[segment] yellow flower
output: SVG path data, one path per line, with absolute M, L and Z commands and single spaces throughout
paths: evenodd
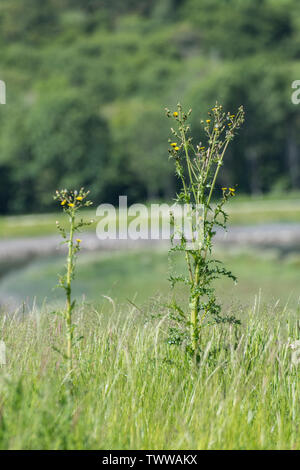
M 209 124 L 211 121 L 210 119 L 207 119 L 206 122 L 207 123 Z
M 65 205 L 67 201 L 65 200 L 64 199 L 61 203 L 62 207 L 63 206 Z
M 77 198 L 76 196 L 76 200 L 81 201 L 83 200 L 83 197 L 82 196 L 78 196 Z
M 69 208 L 70 207 L 74 207 L 76 205 L 73 203 L 68 203 Z
M 172 147 L 176 147 L 177 145 L 177 143 L 172 143 L 170 144 Z
M 82 241 L 82 240 L 78 238 L 76 239 L 77 243 L 81 243 Z
M 226 191 L 227 189 L 227 187 L 223 187 L 222 190 L 222 191 Z
M 177 145 L 174 149 L 176 151 L 178 151 L 180 149 Z
M 205 147 L 200 147 L 200 150 L 205 150 Z
M 173 116 L 176 117 L 178 117 L 178 113 L 176 110 L 174 113 L 173 111 Z

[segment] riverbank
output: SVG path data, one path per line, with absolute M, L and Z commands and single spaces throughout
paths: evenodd
M 300 248 L 300 223 L 265 224 L 245 226 L 229 226 L 227 233 L 222 229 L 217 229 L 215 240 L 219 245 L 233 245 L 267 247 L 277 247 L 283 250 L 296 249 Z M 65 250 L 58 235 L 47 235 L 49 236 L 10 238 L 0 240 L 0 263 L 5 264 L 23 262 L 29 261 L 36 258 L 54 255 L 58 255 Z M 142 234 L 143 238 L 136 240 L 113 240 L 109 239 L 105 240 L 99 240 L 95 232 L 88 232 L 81 235 L 83 251 L 106 251 L 126 250 L 140 248 L 144 248 L 150 246 L 156 247 L 162 244 L 167 245 L 170 243 L 166 240 L 152 240 L 146 239 L 146 234 Z

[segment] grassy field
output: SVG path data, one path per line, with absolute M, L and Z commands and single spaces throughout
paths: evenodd
M 135 307 L 117 307 L 117 312 L 104 313 L 94 308 L 78 308 L 76 334 L 84 336 L 75 346 L 74 383 L 72 394 L 68 392 L 66 371 L 62 357 L 53 348 L 61 348 L 64 338 L 61 319 L 49 314 L 36 312 L 19 319 L 9 316 L 1 317 L 1 332 L 7 347 L 7 365 L 0 370 L 0 403 L 1 409 L 0 432 L 0 449 L 297 449 L 300 445 L 299 429 L 300 421 L 299 369 L 292 363 L 290 341 L 298 338 L 297 317 L 289 311 L 273 310 L 272 313 L 257 306 L 243 311 L 242 326 L 212 326 L 203 331 L 201 359 L 198 364 L 188 359 L 179 347 L 166 343 L 166 320 L 158 322 L 147 321 Z
M 63 291 L 54 288 L 65 261 L 63 257 L 39 259 L 9 272 L 0 281 L 0 299 L 12 307 L 11 298 L 18 306 L 24 301 L 27 308 L 19 308 L 15 314 L 3 306 L 0 318 L 0 339 L 5 341 L 7 364 L 0 366 L 0 449 L 299 449 L 300 401 L 299 365 L 294 361 L 291 343 L 299 339 L 300 256 L 297 252 L 284 255 L 277 250 L 220 249 L 216 254 L 238 278 L 238 285 L 226 280 L 216 284 L 217 293 L 223 304 L 223 313 L 235 315 L 242 324 L 206 326 L 202 331 L 199 363 L 185 354 L 183 348 L 168 343 L 167 310 L 166 305 L 173 295 L 187 308 L 187 293 L 183 287 L 173 294 L 167 281 L 170 263 L 165 249 L 106 253 L 80 253 L 74 291 L 78 302 L 75 314 L 75 336 L 82 339 L 74 344 L 73 387 L 70 392 L 65 360 L 59 352 L 66 346 L 63 318 L 53 315 L 53 310 L 63 308 Z M 297 202 L 265 200 L 260 204 L 241 199 L 233 202 L 231 214 L 235 223 L 300 220 Z M 0 227 L 4 236 L 46 235 L 52 231 L 57 215 L 0 219 Z M 179 272 L 183 267 L 183 263 L 174 257 L 173 262 Z M 160 319 L 152 319 L 159 313 Z

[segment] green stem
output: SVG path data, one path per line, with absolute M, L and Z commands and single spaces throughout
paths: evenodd
M 194 294 L 194 297 L 192 305 L 191 314 L 191 339 L 193 351 L 195 351 L 197 347 L 198 339 L 198 331 L 197 326 L 198 320 L 199 298 L 199 294 Z M 216 182 L 219 171 L 222 164 L 223 158 L 229 143 L 228 140 L 225 145 L 217 166 L 211 186 L 208 198 L 205 205 L 204 220 L 204 225 L 206 220 L 208 210 L 212 195 Z M 199 263 L 196 264 L 195 272 L 194 289 L 199 287 Z M 207 248 L 204 254 L 204 259 L 206 259 L 207 253 Z
M 192 172 L 193 171 L 191 162 L 189 156 L 188 152 L 188 148 L 184 130 L 183 127 L 183 123 L 181 132 L 182 140 L 185 152 L 189 177 L 193 193 L 195 202 L 196 205 L 197 203 L 197 199 L 194 186 Z
M 226 151 L 229 144 L 229 141 L 227 141 L 225 145 L 222 153 L 217 166 L 213 180 L 211 186 L 209 194 L 206 205 L 206 208 L 205 215 L 207 214 L 208 206 L 209 206 L 212 195 L 215 185 L 218 174 L 223 161 L 224 156 Z
M 191 338 L 192 348 L 194 352 L 195 352 L 197 348 L 198 338 L 198 333 L 197 329 L 198 317 L 199 297 L 198 293 L 194 293 L 194 296 L 192 304 L 191 313 L 190 324 L 191 322 Z M 199 264 L 197 264 L 195 270 L 194 290 L 199 284 Z
M 67 301 L 66 316 L 67 338 L 67 350 L 68 370 L 71 374 L 73 364 L 72 363 L 72 342 L 73 338 L 72 327 L 72 312 L 71 289 L 71 284 L 73 265 L 73 247 L 74 225 L 74 213 L 71 214 L 70 221 L 71 225 L 70 226 L 70 231 L 68 245 L 67 275 L 66 282 L 66 291 Z
M 225 153 L 229 144 L 229 141 L 227 141 L 225 145 L 218 163 L 213 180 L 211 186 L 208 198 L 205 205 L 204 218 L 204 229 L 205 227 L 206 219 L 208 210 L 212 195 L 216 182 L 219 171 L 222 164 Z M 205 251 L 204 255 L 204 259 L 206 259 L 207 253 L 207 245 Z M 205 234 L 204 237 L 205 239 Z
M 185 251 L 185 256 L 188 268 L 190 280 L 191 283 L 193 283 L 193 276 L 192 269 L 191 265 L 188 251 Z

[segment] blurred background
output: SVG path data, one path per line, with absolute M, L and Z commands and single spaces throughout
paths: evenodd
M 300 107 L 291 102 L 292 82 L 300 78 L 300 5 L 298 0 L 83 0 L 0 0 L 0 78 L 7 86 L 6 105 L 0 105 L 0 232 L 1 300 L 11 296 L 20 299 L 41 291 L 41 296 L 50 295 L 41 280 L 49 287 L 60 267 L 40 258 L 36 261 L 33 247 L 23 253 L 24 237 L 47 236 L 55 231 L 56 209 L 51 195 L 59 188 L 87 186 L 96 205 L 105 202 L 117 203 L 119 194 L 127 194 L 130 203 L 159 200 L 170 201 L 175 194 L 177 183 L 167 152 L 170 121 L 165 118 L 164 107 L 173 109 L 179 100 L 186 108 L 192 108 L 192 133 L 199 141 L 200 121 L 217 100 L 233 113 L 241 103 L 246 109 L 246 123 L 229 151 L 219 185 L 237 185 L 238 196 L 231 206 L 231 224 L 252 226 L 234 239 L 234 246 L 260 245 L 259 255 L 251 254 L 243 268 L 247 275 L 245 293 L 256 276 L 251 295 L 259 290 L 266 278 L 270 285 L 270 296 L 275 295 L 274 279 L 286 295 L 294 288 L 295 299 L 299 297 L 298 286 L 300 199 Z M 137 291 L 155 293 L 155 281 L 149 292 L 149 279 L 166 279 L 165 262 L 148 254 L 132 262 L 132 289 L 123 288 L 134 296 Z M 107 285 L 101 287 L 96 268 L 86 275 L 87 287 L 79 289 L 81 295 L 102 291 L 113 295 L 112 286 L 131 278 L 127 271 L 120 274 L 120 261 L 107 261 Z M 34 246 L 49 245 L 49 239 L 32 240 Z M 144 284 L 137 286 L 136 272 L 144 279 Z M 240 266 L 241 255 L 237 254 L 234 263 Z M 268 256 L 268 261 L 259 265 L 263 256 Z M 261 275 L 269 264 L 269 275 Z M 280 234 L 270 239 L 265 233 Z M 99 257 L 99 274 L 104 265 Z M 146 268 L 138 264 L 140 259 L 145 261 Z M 280 275 L 288 276 L 285 282 Z

